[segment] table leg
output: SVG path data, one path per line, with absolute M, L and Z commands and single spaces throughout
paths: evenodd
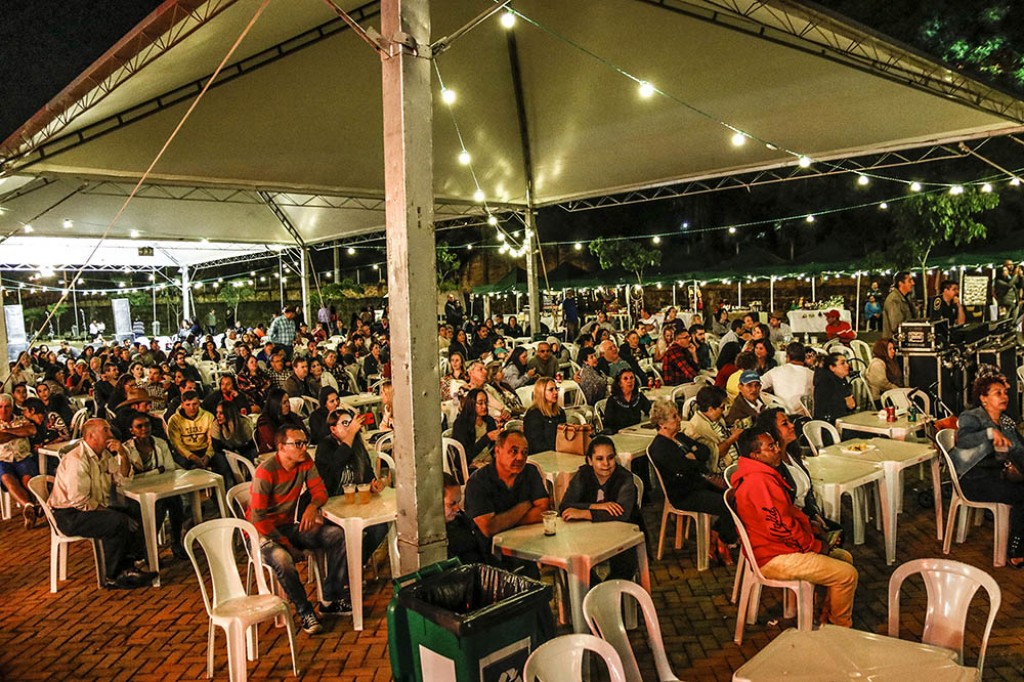
M 941 478 L 939 460 L 936 455 L 930 460 L 932 477 L 933 493 L 936 516 L 936 528 L 937 538 L 940 542 L 944 539 L 943 510 L 941 487 Z
M 643 539 L 636 547 L 638 563 L 638 568 L 640 583 L 644 590 L 650 593 L 651 589 L 649 566 L 649 560 L 646 548 L 646 543 Z
M 221 518 L 229 518 L 231 515 L 227 507 L 226 501 L 226 497 L 223 480 L 219 480 L 215 486 L 215 492 L 220 513 Z
M 886 469 L 884 477 L 878 480 L 878 494 L 881 502 L 883 523 L 883 532 L 886 554 L 887 565 L 892 565 L 895 561 L 897 515 L 893 500 L 888 469 Z
M 392 578 L 396 578 L 401 575 L 400 570 L 397 527 L 396 522 L 390 522 L 388 533 L 389 555 Z
M 201 491 L 196 490 L 191 493 L 193 520 L 197 526 L 203 522 L 201 503 Z
M 357 631 L 363 631 L 362 561 L 363 527 L 359 519 L 346 519 L 342 526 L 345 532 L 348 573 L 353 620 L 353 629 Z
M 591 567 L 588 562 L 576 558 L 570 561 L 566 569 L 572 616 L 573 632 L 583 634 L 590 633 L 585 621 L 582 606 L 583 598 L 589 589 Z
M 155 514 L 155 497 L 151 495 L 143 495 L 139 501 L 146 545 L 147 559 L 150 571 L 157 573 L 157 577 L 152 584 L 160 587 L 157 533 Z

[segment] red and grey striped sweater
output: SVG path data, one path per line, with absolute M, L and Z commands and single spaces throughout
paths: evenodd
M 300 495 L 305 486 L 310 491 L 312 503 L 319 507 L 327 502 L 328 494 L 314 462 L 309 458 L 290 471 L 286 470 L 276 455 L 269 458 L 258 467 L 251 485 L 251 500 L 248 516 L 260 535 L 290 549 L 290 544 L 279 529 L 295 523 L 295 510 Z

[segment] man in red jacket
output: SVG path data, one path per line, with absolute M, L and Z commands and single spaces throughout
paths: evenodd
M 735 509 L 747 532 L 755 559 L 765 578 L 784 580 L 803 580 L 828 587 L 828 596 L 822 612 L 822 622 L 851 628 L 853 600 L 859 577 L 849 553 L 830 544 L 823 528 L 814 526 L 803 512 L 793 504 L 789 487 L 777 470 L 782 454 L 777 443 L 769 433 L 756 427 L 743 432 L 738 443 L 740 457 L 737 470 L 733 475 Z

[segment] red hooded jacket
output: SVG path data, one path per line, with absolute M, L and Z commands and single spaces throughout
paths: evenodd
M 789 487 L 780 474 L 768 465 L 747 457 L 741 457 L 733 477 L 735 509 L 747 532 L 758 566 L 762 566 L 776 556 L 792 553 L 819 553 L 823 544 L 814 535 L 808 517 L 792 503 L 787 491 Z

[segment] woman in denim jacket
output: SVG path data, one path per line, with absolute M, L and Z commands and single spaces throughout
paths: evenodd
M 1008 551 L 1008 563 L 1015 568 L 1024 567 L 1024 485 L 1014 473 L 1024 471 L 1024 447 L 1012 419 L 1004 414 L 1008 402 L 1007 385 L 1002 376 L 981 376 L 974 384 L 975 402 L 980 406 L 966 411 L 959 416 L 955 447 L 950 453 L 963 492 L 971 500 L 1011 504 L 1010 521 L 1010 543 Z

